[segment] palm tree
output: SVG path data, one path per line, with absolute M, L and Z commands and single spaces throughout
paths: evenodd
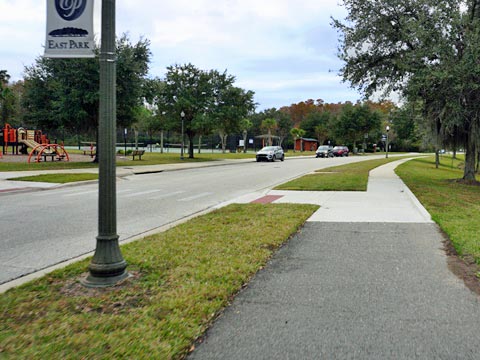
M 242 129 L 244 145 L 243 150 L 244 153 L 246 153 L 247 149 L 247 134 L 249 129 L 253 126 L 252 122 L 249 119 L 245 118 L 241 120 L 240 125 L 241 129 Z
M 267 118 L 263 120 L 261 126 L 262 128 L 267 130 L 268 134 L 268 145 L 271 146 L 272 146 L 272 130 L 276 129 L 277 127 L 277 122 L 275 119 L 271 118 Z
M 298 128 L 293 128 L 290 130 L 290 134 L 293 136 L 294 142 L 294 146 L 293 150 L 295 153 L 295 144 L 297 139 L 302 139 L 306 132 L 305 130 Z M 303 140 L 301 140 L 301 151 L 303 151 Z

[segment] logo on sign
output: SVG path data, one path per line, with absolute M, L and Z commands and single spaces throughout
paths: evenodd
M 67 21 L 71 21 L 75 20 L 81 16 L 85 9 L 88 0 L 55 0 L 55 6 L 57 12 L 61 18 Z

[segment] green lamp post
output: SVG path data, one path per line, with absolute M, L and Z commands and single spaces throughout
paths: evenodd
M 120 250 L 117 231 L 116 206 L 116 166 L 115 162 L 116 130 L 116 65 L 115 42 L 115 0 L 102 0 L 102 19 L 100 61 L 100 101 L 99 124 L 99 191 L 98 235 L 96 239 L 96 248 L 94 256 L 89 267 L 89 274 L 83 282 L 86 287 L 105 287 L 114 285 L 121 280 L 128 277 L 127 264 L 123 258 Z
M 389 144 L 389 137 L 388 139 L 389 134 L 390 126 L 387 125 L 386 128 L 386 158 L 388 158 L 388 151 L 389 149 L 388 150 Z

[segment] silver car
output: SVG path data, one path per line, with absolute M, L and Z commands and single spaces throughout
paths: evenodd
M 268 161 L 272 161 L 272 162 L 278 159 L 282 161 L 284 161 L 284 152 L 282 147 L 278 146 L 266 146 L 261 149 L 261 150 L 257 152 L 256 157 L 256 161 L 258 162 L 263 160 Z
M 317 158 L 322 157 L 322 158 L 333 157 L 333 151 L 332 153 L 333 148 L 332 146 L 322 145 L 318 147 L 318 148 L 316 151 L 316 156 Z

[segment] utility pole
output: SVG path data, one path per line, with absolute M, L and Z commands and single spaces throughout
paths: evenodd
M 82 284 L 88 287 L 105 287 L 114 285 L 121 280 L 128 277 L 127 264 L 123 258 L 120 250 L 117 231 L 116 204 L 116 160 L 115 156 L 116 136 L 116 60 L 115 37 L 115 0 L 102 0 L 102 19 L 100 60 L 100 77 L 99 148 L 99 164 L 98 235 L 96 239 L 96 250 L 89 268 L 89 274 Z

